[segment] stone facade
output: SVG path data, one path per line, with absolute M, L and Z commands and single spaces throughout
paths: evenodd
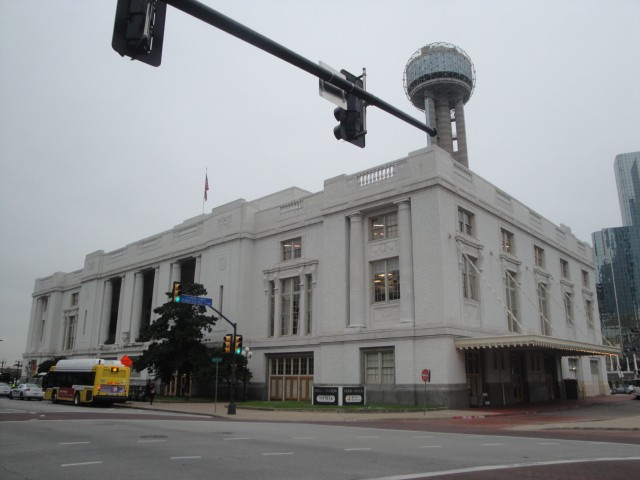
M 312 385 L 365 385 L 367 402 L 422 403 L 426 392 L 428 402 L 452 407 L 543 400 L 565 396 L 567 380 L 575 380 L 580 396 L 606 393 L 603 354 L 612 354 L 603 344 L 595 307 L 595 289 L 591 247 L 575 238 L 567 226 L 557 226 L 467 169 L 439 147 L 431 146 L 396 161 L 366 171 L 325 180 L 323 190 L 314 194 L 294 187 L 250 202 L 241 199 L 221 206 L 165 231 L 111 252 L 97 251 L 86 256 L 83 270 L 36 279 L 25 361 L 37 363 L 55 356 L 113 358 L 138 355 L 146 346 L 136 340 L 140 326 L 155 319 L 152 310 L 166 301 L 173 280 L 202 282 L 216 307 L 235 323 L 253 353 L 248 367 L 253 371 L 250 395 L 264 399 L 309 399 Z M 221 320 L 208 341 L 219 344 L 230 327 Z M 507 340 L 503 343 L 470 345 L 462 340 L 486 338 Z M 541 318 L 539 284 L 545 284 L 545 314 Z M 431 382 L 424 386 L 420 374 L 423 369 L 431 369 Z M 538 340 L 547 337 L 557 340 L 551 347 Z M 517 341 L 533 335 L 535 342 L 525 345 Z

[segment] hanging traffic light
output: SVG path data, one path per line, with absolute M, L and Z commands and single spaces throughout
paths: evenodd
M 133 60 L 137 60 L 156 67 L 160 65 L 162 52 L 165 19 L 167 3 L 157 0 L 118 0 L 116 8 L 112 41 L 112 48 L 122 56 L 129 56 Z
M 181 283 L 179 282 L 173 282 L 173 285 L 171 295 L 171 301 L 176 303 L 180 303 L 181 301 Z
M 242 352 L 242 335 L 236 335 L 235 340 L 234 348 L 234 352 L 237 354 L 241 354 Z
M 338 107 L 334 110 L 334 118 L 340 122 L 334 129 L 334 136 L 339 140 L 345 140 L 361 148 L 365 148 L 366 122 L 366 106 L 364 101 L 353 94 L 346 92 L 347 104 L 346 109 Z M 362 79 L 353 75 L 345 70 L 341 70 L 341 74 L 349 81 L 358 87 L 362 89 L 364 84 Z
M 225 353 L 231 353 L 232 334 L 228 334 L 226 335 L 225 335 L 223 344 Z

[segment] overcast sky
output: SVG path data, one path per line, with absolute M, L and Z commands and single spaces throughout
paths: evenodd
M 327 178 L 357 172 L 400 158 L 427 145 L 425 133 L 375 108 L 369 108 L 365 150 L 334 139 L 333 105 L 318 96 L 318 79 L 266 53 L 168 6 L 162 66 L 156 68 L 118 56 L 111 47 L 116 0 L 0 0 L 0 358 L 13 364 L 25 351 L 34 280 L 59 271 L 68 272 L 81 269 L 86 255 L 97 250 L 110 251 L 165 230 L 201 213 L 206 168 L 210 187 L 206 211 L 239 198 L 250 200 L 293 186 L 317 193 Z M 423 0 L 316 0 L 202 0 L 206 4 L 309 59 L 357 74 L 366 66 L 369 92 L 423 121 L 423 114 L 410 105 L 403 90 L 403 71 L 409 57 L 422 46 L 435 42 L 451 42 L 464 50 L 475 63 L 477 86 L 465 109 L 470 169 L 556 224 L 566 223 L 581 240 L 591 243 L 591 232 L 621 224 L 613 167 L 615 154 L 640 150 L 640 3 L 636 0 L 537 0 L 533 1 Z

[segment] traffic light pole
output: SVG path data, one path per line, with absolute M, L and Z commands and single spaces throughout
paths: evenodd
M 231 385 L 229 396 L 229 402 L 227 414 L 230 415 L 236 415 L 236 406 L 234 402 L 234 394 L 235 386 L 237 381 L 236 377 L 237 371 L 237 360 L 236 355 L 235 348 L 232 347 L 236 345 L 235 344 L 237 335 L 237 324 L 231 321 L 219 311 L 213 307 L 209 305 L 206 306 L 212 310 L 233 327 L 233 335 L 231 340 L 232 352 L 231 375 L 230 381 Z
M 305 58 L 268 38 L 211 8 L 195 0 L 164 0 L 165 3 L 174 7 L 267 52 L 317 77 L 322 80 L 339 88 L 365 101 L 367 106 L 375 106 L 434 137 L 437 133 L 435 129 L 421 122 L 345 79 L 336 75 L 331 71 Z

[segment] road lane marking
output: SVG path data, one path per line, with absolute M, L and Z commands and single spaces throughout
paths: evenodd
M 293 455 L 293 452 L 265 452 L 261 454 L 264 456 L 271 456 L 288 455 Z
M 403 475 L 398 475 L 392 476 L 371 478 L 362 480 L 417 480 L 425 478 L 456 474 L 517 468 L 536 466 L 541 466 L 596 462 L 619 461 L 636 461 L 640 460 L 640 456 L 635 457 L 592 458 L 534 462 L 528 462 L 515 464 L 495 465 L 481 466 L 431 472 L 426 472 Z
M 502 443 L 483 443 L 482 446 L 504 446 L 504 444 Z
M 361 448 L 345 448 L 344 451 L 369 451 L 373 449 L 368 447 L 363 447 Z
M 442 446 L 440 445 L 426 445 L 422 446 L 417 447 L 419 448 L 442 448 Z
M 174 457 L 170 457 L 171 460 L 176 460 L 193 459 L 200 459 L 203 457 L 199 456 L 178 456 Z
M 68 467 L 79 466 L 92 465 L 101 464 L 104 462 L 100 461 L 94 461 L 92 462 L 70 463 L 71 464 L 62 464 L 61 467 Z
M 294 440 L 315 440 L 318 438 L 316 437 L 293 437 Z
M 250 438 L 248 437 L 228 437 L 230 438 L 225 438 L 222 440 L 227 441 L 244 440 L 250 440 Z
M 89 444 L 92 442 L 86 441 L 78 441 L 74 442 L 59 442 L 58 445 L 76 445 L 85 444 Z

